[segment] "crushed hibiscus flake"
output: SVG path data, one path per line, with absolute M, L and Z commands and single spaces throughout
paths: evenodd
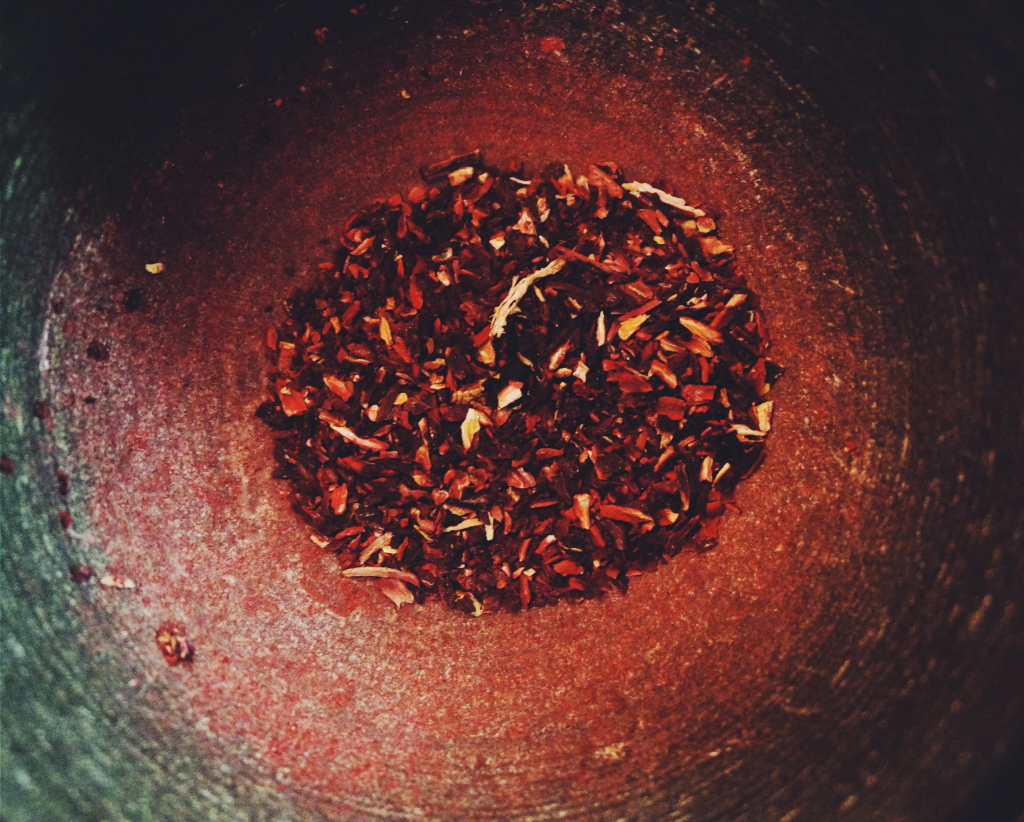
M 487 166 L 478 150 L 423 167 L 424 184 L 366 207 L 343 222 L 334 259 L 285 301 L 287 318 L 267 333 L 268 397 L 256 413 L 274 430 L 276 477 L 290 482 L 293 506 L 315 531 L 314 542 L 337 557 L 343 576 L 374 585 L 397 606 L 434 599 L 472 616 L 599 598 L 686 549 L 705 552 L 716 544 L 720 516 L 733 509 L 736 485 L 760 466 L 774 406 L 765 396 L 783 371 L 771 359 L 762 313 L 713 217 L 666 189 L 628 179 L 614 163 L 593 164 L 581 176 L 556 163 L 536 177 Z

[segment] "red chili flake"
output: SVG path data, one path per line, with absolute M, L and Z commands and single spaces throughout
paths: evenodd
M 68 510 L 61 510 L 59 513 L 60 522 L 63 529 L 68 530 L 73 526 L 74 521 Z
M 554 564 L 552 567 L 555 572 L 564 576 L 583 574 L 583 568 L 578 564 L 571 560 L 563 560 Z
M 683 398 L 688 404 L 697 405 L 707 403 L 713 401 L 718 390 L 716 386 L 712 385 L 691 385 L 682 386 L 681 393 Z
M 286 383 L 278 387 L 277 391 L 280 399 L 282 409 L 286 415 L 290 416 L 303 414 L 308 410 L 302 392 L 293 384 Z
M 689 404 L 687 401 L 668 396 L 664 396 L 658 398 L 655 408 L 657 413 L 666 416 L 670 419 L 677 421 L 685 419 L 689 409 Z
M 640 374 L 623 371 L 617 371 L 609 374 L 607 379 L 611 381 L 616 382 L 623 393 L 641 393 L 650 392 L 654 390 L 647 378 Z
M 0 473 L 11 475 L 15 473 L 17 467 L 15 461 L 6 455 L 0 455 Z
M 638 509 L 617 505 L 608 504 L 599 506 L 599 511 L 602 516 L 615 520 L 635 524 L 652 521 L 651 517 L 643 511 Z
M 57 475 L 58 491 L 62 496 L 66 496 L 70 490 L 70 478 L 66 472 L 58 470 Z
M 69 574 L 72 580 L 77 583 L 84 583 L 93 577 L 94 572 L 90 565 L 79 565 L 77 566 L 69 566 Z
M 187 637 L 184 629 L 180 624 L 170 621 L 164 621 L 155 632 L 155 641 L 168 665 L 172 667 L 185 663 L 193 663 L 195 654 L 194 646 Z
M 348 486 L 343 484 L 330 491 L 330 504 L 331 508 L 335 514 L 340 516 L 344 513 L 347 506 L 348 494 Z
M 782 371 L 765 357 L 768 338 L 756 299 L 737 270 L 733 250 L 718 238 L 716 221 L 669 190 L 629 180 L 614 163 L 593 164 L 580 176 L 557 163 L 535 178 L 487 166 L 478 150 L 423 167 L 424 186 L 374 202 L 343 222 L 334 261 L 286 300 L 287 319 L 266 336 L 269 399 L 256 412 L 274 431 L 277 476 L 290 482 L 293 506 L 314 530 L 313 540 L 336 556 L 344 576 L 374 585 L 397 606 L 434 599 L 472 616 L 600 597 L 684 549 L 703 550 L 714 544 L 719 516 L 732 509 L 735 484 L 757 470 L 771 425 L 772 404 L 765 396 Z M 551 38 L 551 53 L 565 48 L 560 38 Z
M 557 36 L 547 36 L 540 39 L 540 47 L 543 53 L 548 54 L 554 52 L 561 52 L 567 47 L 563 39 Z

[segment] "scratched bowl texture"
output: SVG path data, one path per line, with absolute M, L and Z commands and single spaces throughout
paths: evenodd
M 4 4 L 2 449 L 15 466 L 2 476 L 3 820 L 35 820 L 846 820 L 1008 822 L 1024 809 L 1019 783 L 1024 741 L 1024 179 L 1023 34 L 1009 3 L 710 3 L 470 2 L 142 4 Z M 784 366 L 766 464 L 743 486 L 715 551 L 683 554 L 605 600 L 473 619 L 432 604 L 398 610 L 371 585 L 344 579 L 311 540 L 272 473 L 272 438 L 253 413 L 265 395 L 264 330 L 281 318 L 281 301 L 333 252 L 338 224 L 360 205 L 413 187 L 420 165 L 478 147 L 495 165 L 617 162 L 633 180 L 663 179 L 714 215 L 767 311 L 775 359 Z M 167 619 L 181 624 L 196 649 L 193 664 L 168 667 L 153 637 Z M 134 589 L 99 584 L 106 574 L 132 579 Z M 93 578 L 75 583 L 68 566 L 91 566 Z

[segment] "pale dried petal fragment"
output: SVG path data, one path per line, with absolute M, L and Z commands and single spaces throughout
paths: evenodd
M 475 170 L 472 166 L 465 166 L 449 173 L 448 178 L 450 185 L 455 186 L 462 184 L 474 176 Z
M 401 580 L 417 586 L 421 585 L 418 577 L 410 572 L 394 568 L 379 566 L 358 566 L 342 570 L 342 575 L 349 578 L 389 578 Z
M 649 318 L 649 314 L 641 314 L 620 322 L 618 330 L 618 335 L 621 340 L 628 340 L 642 324 Z
M 467 452 L 472 448 L 473 441 L 481 426 L 481 417 L 478 411 L 471 406 L 467 411 L 466 416 L 461 425 L 461 434 L 463 447 Z
M 447 527 L 443 530 L 446 532 L 458 532 L 475 527 L 483 526 L 485 524 L 482 521 L 474 517 L 471 517 L 464 520 L 456 525 Z
M 375 586 L 399 608 L 406 604 L 413 604 L 415 600 L 414 596 L 410 590 L 402 580 L 389 578 L 381 578 L 375 581 Z
M 574 376 L 582 382 L 586 382 L 589 371 L 589 367 L 587 366 L 585 361 L 581 357 L 571 375 Z
M 713 457 L 709 455 L 704 458 L 701 465 L 699 479 L 703 482 L 710 482 L 713 478 Z
M 564 267 L 565 263 L 564 259 L 557 259 L 535 272 L 522 279 L 514 280 L 508 294 L 496 308 L 493 315 L 490 328 L 492 337 L 499 337 L 503 334 L 509 316 L 517 310 L 518 304 L 528 292 L 531 286 L 539 279 L 557 273 Z
M 351 256 L 360 256 L 366 253 L 372 246 L 377 239 L 376 235 L 369 236 L 361 242 L 351 252 Z
M 752 407 L 752 411 L 759 430 L 766 433 L 771 430 L 771 418 L 774 402 L 768 401 Z
M 678 385 L 678 380 L 676 375 L 665 363 L 658 359 L 654 359 L 651 363 L 649 370 L 649 374 L 657 375 L 670 388 L 675 389 Z
M 683 199 L 670 194 L 647 183 L 632 182 L 623 184 L 622 188 L 637 196 L 642 193 L 652 194 L 659 198 L 663 203 L 693 217 L 705 217 L 705 211 L 688 205 Z
M 477 382 L 454 390 L 453 389 L 451 397 L 454 404 L 467 404 L 481 395 L 485 392 L 485 380 L 481 380 Z
M 492 340 L 489 337 L 486 342 L 479 348 L 477 353 L 478 359 L 486 365 L 493 365 L 496 360 L 496 352 L 494 348 Z
M 709 343 L 705 340 L 695 336 L 694 338 L 683 343 L 683 348 L 710 360 L 714 358 L 714 352 Z
M 519 220 L 516 225 L 512 226 L 510 230 L 515 230 L 520 232 L 525 235 L 537 235 L 537 230 L 536 225 L 530 212 L 527 208 L 523 208 Z
M 376 553 L 389 547 L 391 543 L 393 535 L 388 532 L 379 532 L 362 551 L 359 557 L 360 564 L 365 564 Z
M 720 332 L 701 322 L 691 318 L 683 316 L 679 318 L 679 322 L 695 336 L 708 342 L 713 343 L 719 343 L 723 342 L 723 338 Z
M 518 401 L 523 395 L 522 390 L 524 386 L 523 382 L 511 381 L 499 392 L 497 399 L 497 408 L 502 409 L 507 407 Z
M 550 371 L 554 371 L 558 369 L 568 352 L 571 345 L 571 340 L 567 340 L 552 353 L 549 359 L 548 368 Z
M 580 525 L 584 530 L 589 530 L 591 526 L 590 513 L 590 494 L 578 494 L 574 496 L 572 510 Z
M 107 574 L 103 576 L 99 579 L 99 583 L 104 586 L 120 589 L 134 589 L 137 583 L 132 579 L 124 576 Z
M 391 346 L 393 342 L 393 337 L 391 327 L 386 317 L 381 317 L 379 329 L 380 336 L 386 345 Z
M 606 325 L 605 314 L 602 310 L 598 316 L 596 328 L 596 337 L 597 345 L 600 347 L 605 345 L 607 341 L 607 332 Z
M 332 423 L 329 423 L 329 427 L 344 438 L 354 444 L 366 449 L 380 452 L 388 449 L 387 443 L 376 439 L 359 437 L 355 432 L 345 426 Z M 323 413 L 320 417 L 323 418 Z
M 733 424 L 730 429 L 737 435 L 737 439 L 741 442 L 758 442 L 767 435 L 766 431 L 757 430 L 743 424 Z

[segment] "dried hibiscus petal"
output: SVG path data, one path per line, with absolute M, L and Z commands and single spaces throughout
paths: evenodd
M 294 507 L 314 530 L 313 541 L 336 555 L 344 576 L 374 585 L 397 606 L 434 599 L 471 616 L 598 597 L 688 547 L 702 551 L 715 543 L 718 517 L 734 508 L 734 486 L 761 465 L 774 404 L 765 397 L 782 370 L 764 356 L 770 341 L 756 299 L 737 270 L 733 249 L 718 238 L 717 222 L 670 191 L 627 179 L 613 163 L 597 163 L 579 177 L 559 163 L 533 179 L 487 166 L 478 150 L 423 167 L 426 184 L 370 205 L 344 221 L 333 263 L 316 261 L 311 280 L 286 300 L 287 317 L 265 335 L 269 398 L 256 413 L 272 428 L 279 476 L 291 482 Z
M 391 578 L 380 578 L 375 581 L 376 587 L 396 605 L 399 609 L 406 604 L 411 604 L 415 602 L 415 598 L 408 586 L 402 580 Z

